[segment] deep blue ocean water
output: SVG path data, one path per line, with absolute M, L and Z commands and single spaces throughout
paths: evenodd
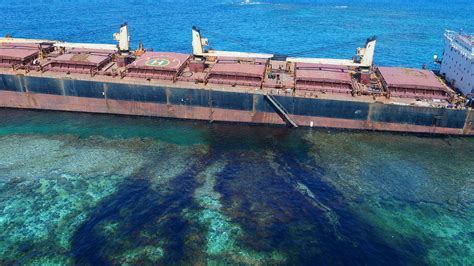
M 342 265 L 474 265 L 474 139 L 315 129 L 290 130 L 281 128 L 170 120 L 151 118 L 17 110 L 0 110 L 0 265 L 57 265 L 68 264 L 91 265 L 195 264 L 200 265 Z M 9 1 L 0 1 L 2 20 L 1 34 L 11 34 L 15 37 L 62 39 L 70 41 L 112 43 L 112 35 L 123 21 L 129 22 L 134 45 L 141 41 L 148 47 L 164 51 L 191 52 L 191 25 L 198 25 L 215 49 L 260 52 L 276 52 L 306 56 L 350 58 L 367 37 L 378 35 L 375 59 L 377 64 L 418 67 L 442 52 L 444 29 L 474 31 L 474 7 L 472 1 L 419 0 L 414 1 L 145 1 Z
M 146 47 L 161 51 L 191 52 L 191 26 L 196 25 L 202 28 L 203 35 L 209 37 L 211 46 L 216 49 L 275 53 L 317 57 L 351 58 L 355 52 L 356 47 L 364 45 L 366 39 L 374 35 L 378 37 L 375 60 L 376 64 L 387 65 L 421 67 L 422 63 L 431 63 L 434 54 L 441 54 L 443 45 L 442 35 L 445 29 L 474 31 L 474 2 L 465 0 L 345 0 L 297 1 L 279 0 L 275 1 L 205 0 L 199 2 L 190 0 L 174 1 L 112 1 L 58 0 L 19 1 L 2 0 L 0 6 L 3 21 L 0 34 L 11 34 L 15 37 L 58 39 L 79 42 L 112 43 L 112 33 L 116 32 L 122 22 L 126 21 L 130 24 L 132 39 L 136 45 L 141 40 Z

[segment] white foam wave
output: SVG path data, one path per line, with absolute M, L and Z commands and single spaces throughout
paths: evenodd
M 263 2 L 255 2 L 251 0 L 245 0 L 241 2 L 240 1 L 240 5 L 255 5 L 266 4 Z

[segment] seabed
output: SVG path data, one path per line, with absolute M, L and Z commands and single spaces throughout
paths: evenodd
M 11 110 L 0 110 L 0 264 L 56 265 L 61 264 L 101 264 L 122 265 L 152 264 L 243 265 L 316 264 L 394 264 L 469 265 L 474 263 L 474 162 L 474 138 L 426 137 L 394 134 L 301 129 L 295 130 L 251 126 L 212 124 L 145 118 Z

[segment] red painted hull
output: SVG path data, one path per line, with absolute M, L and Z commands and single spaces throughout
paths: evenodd
M 284 125 L 285 123 L 277 113 L 244 111 L 215 108 L 180 105 L 174 105 L 151 103 L 89 98 L 78 97 L 5 91 L 0 91 L 0 107 L 35 109 L 81 112 L 117 114 L 162 117 L 214 121 Z M 307 116 L 291 115 L 292 119 L 300 126 L 308 126 L 320 127 L 385 131 L 442 134 L 461 135 L 472 135 L 474 132 L 469 128 L 464 129 L 416 125 L 380 122 L 373 122 L 369 120 L 360 120 Z

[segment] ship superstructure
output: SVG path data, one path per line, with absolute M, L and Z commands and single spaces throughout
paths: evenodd
M 450 84 L 452 86 L 466 95 L 474 93 L 474 36 L 472 35 L 450 31 L 446 31 L 444 35 L 445 39 L 445 45 L 442 62 L 441 61 L 440 73 Z
M 305 126 L 449 134 L 473 134 L 472 125 L 474 118 L 470 109 L 462 106 L 462 100 L 438 77 L 428 70 L 373 66 L 373 62 L 376 40 L 370 37 L 363 48 L 358 48 L 355 57 L 349 60 L 316 58 L 293 58 L 267 54 L 221 51 L 206 49 L 208 42 L 194 26 L 192 30 L 192 54 L 145 50 L 142 46 L 135 50 L 131 50 L 127 24 L 123 24 L 119 32 L 113 36 L 118 45 L 71 43 L 60 41 L 8 38 L 0 38 L 0 106 L 7 107 L 167 117 L 175 118 L 265 124 L 285 124 L 292 127 Z

